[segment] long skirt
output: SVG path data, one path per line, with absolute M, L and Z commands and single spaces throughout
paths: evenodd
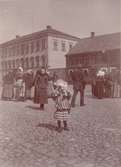
M 104 96 L 104 87 L 101 85 L 96 85 L 96 91 L 95 89 L 96 96 L 97 98 L 102 99 Z
M 31 88 L 25 88 L 25 97 L 27 98 L 31 98 Z
M 48 93 L 48 97 L 51 98 L 52 96 L 53 91 L 54 92 L 53 82 L 49 81 L 48 86 L 48 90 L 47 88 Z
M 62 111 L 58 110 L 54 113 L 54 118 L 57 120 L 63 121 L 67 121 L 70 117 L 70 115 L 68 111 L 69 110 L 60 110 Z
M 25 94 L 25 83 L 24 85 L 23 80 L 19 79 L 15 84 L 15 88 L 14 86 L 15 92 L 15 99 L 19 100 L 20 98 L 24 98 Z
M 13 84 L 4 84 L 2 92 L 2 98 L 8 99 L 12 99 L 13 97 Z
M 111 89 L 112 91 L 111 87 L 106 87 L 105 90 L 105 97 L 110 98 L 112 96 Z
M 42 89 L 43 88 L 39 89 L 35 87 L 34 94 L 34 103 L 37 104 L 47 104 L 48 102 L 48 96 L 47 89 L 44 88 Z
M 113 97 L 117 98 L 115 97 L 121 97 L 121 85 L 120 85 L 117 83 L 115 83 L 114 86 L 114 90 L 113 94 L 114 92 Z

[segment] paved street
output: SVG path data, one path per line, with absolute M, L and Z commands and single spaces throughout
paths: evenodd
M 49 105 L 47 105 L 45 111 L 41 112 L 38 105 L 34 105 L 32 101 L 20 102 L 0 101 L 0 167 L 121 167 L 121 133 L 120 129 L 121 125 L 121 116 L 120 112 L 121 108 L 121 99 L 105 99 L 101 100 L 93 98 L 92 99 L 89 89 L 86 93 L 85 101 L 86 105 L 83 107 L 79 107 L 79 99 L 78 97 L 76 108 L 72 109 L 71 114 L 71 118 L 69 124 L 70 131 L 63 131 L 59 134 L 56 130 L 56 123 L 53 117 L 54 110 L 54 106 L 53 102 L 49 99 Z

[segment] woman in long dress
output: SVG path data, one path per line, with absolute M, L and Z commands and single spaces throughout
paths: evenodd
M 19 67 L 16 73 L 16 81 L 14 86 L 15 88 L 15 99 L 18 100 L 19 100 L 24 97 L 24 88 L 23 75 L 23 71 L 22 67 Z
M 44 68 L 41 68 L 43 69 L 37 71 L 34 82 L 35 89 L 34 92 L 34 103 L 36 104 L 40 104 L 40 110 L 44 110 L 44 105 L 48 103 L 48 77 L 47 73 L 46 73 Z
M 2 95 L 2 99 L 11 100 L 12 100 L 14 92 L 13 91 L 14 77 L 13 73 L 11 70 L 3 79 L 3 88 Z

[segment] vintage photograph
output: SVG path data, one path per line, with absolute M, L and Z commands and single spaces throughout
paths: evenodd
M 0 0 L 0 167 L 121 167 L 121 31 L 120 23 L 121 21 L 120 0 Z

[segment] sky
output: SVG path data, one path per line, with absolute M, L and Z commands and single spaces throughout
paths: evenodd
M 94 31 L 96 35 L 112 33 L 120 31 L 120 0 L 0 0 L 0 43 L 2 43 L 12 39 L 17 35 L 23 35 L 28 34 L 39 31 L 45 29 L 47 25 L 51 25 L 53 28 L 64 32 L 81 38 L 90 36 L 90 32 Z

